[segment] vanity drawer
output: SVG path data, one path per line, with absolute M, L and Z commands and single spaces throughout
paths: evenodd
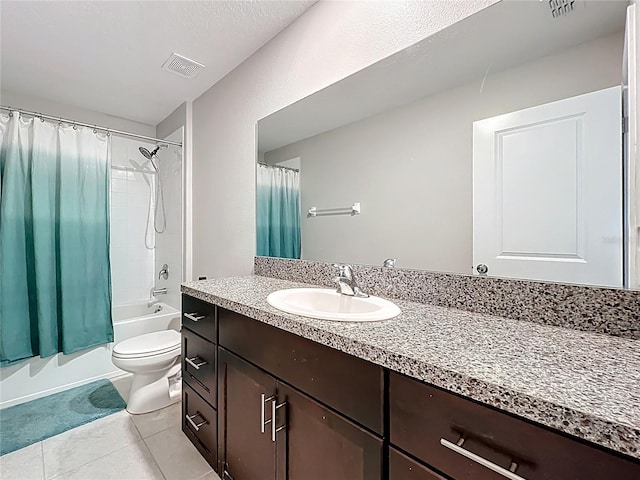
M 182 430 L 211 466 L 217 470 L 217 412 L 187 384 L 183 382 L 182 423 Z
M 389 448 L 389 480 L 447 480 L 418 462 L 408 457 L 392 447 Z
M 219 336 L 220 345 L 258 366 L 280 379 L 377 433 L 382 435 L 383 427 L 383 371 L 381 367 L 328 347 L 230 311 L 218 307 Z
M 182 295 L 182 326 L 187 328 L 214 343 L 217 343 L 217 332 L 216 325 L 215 306 L 203 301 L 187 295 Z
M 183 379 L 206 400 L 215 407 L 216 405 L 217 378 L 216 373 L 216 345 L 208 341 L 186 329 L 182 330 L 182 363 Z
M 391 372 L 389 391 L 390 419 L 390 442 L 454 479 L 495 480 L 504 480 L 504 476 L 463 455 L 470 452 L 493 464 L 509 469 L 513 462 L 517 463 L 516 475 L 528 480 L 572 480 L 605 479 L 628 480 L 640 478 L 640 463 L 590 446 L 488 407 L 397 374 Z M 455 445 L 461 437 L 465 439 L 460 448 Z

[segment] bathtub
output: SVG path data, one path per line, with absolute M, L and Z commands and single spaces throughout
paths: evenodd
M 59 354 L 46 358 L 34 357 L 18 364 L 0 368 L 0 409 L 38 398 L 100 379 L 117 377 L 125 373 L 114 366 L 111 360 L 111 353 L 114 344 L 141 334 L 173 328 L 179 331 L 181 319 L 179 310 L 165 303 L 148 306 L 146 301 L 113 307 L 112 313 L 114 332 L 114 342 L 67 355 Z

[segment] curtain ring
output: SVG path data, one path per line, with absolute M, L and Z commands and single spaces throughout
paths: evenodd
M 41 116 L 37 117 L 41 120 L 40 121 L 44 123 L 45 121 L 43 117 Z
M 12 118 L 13 116 L 13 112 L 9 112 L 9 117 Z
M 76 130 L 77 130 L 77 125 L 75 124 L 73 124 L 73 129 Z
M 95 127 L 93 130 L 94 135 L 95 134 L 97 134 L 97 130 Z

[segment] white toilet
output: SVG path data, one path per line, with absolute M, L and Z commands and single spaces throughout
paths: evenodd
M 181 346 L 181 334 L 173 329 L 145 334 L 122 341 L 114 346 L 111 359 L 116 367 L 133 374 L 131 388 L 127 405 L 127 412 L 134 414 L 142 414 L 163 408 L 180 400 L 181 394 L 181 366 L 180 362 Z

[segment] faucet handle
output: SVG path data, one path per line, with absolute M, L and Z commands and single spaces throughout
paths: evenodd
M 352 279 L 354 276 L 353 270 L 351 265 L 347 264 L 333 264 L 333 266 L 338 268 L 339 272 L 338 277 L 342 277 Z
M 383 263 L 383 267 L 390 268 L 394 268 L 398 258 L 386 258 Z

